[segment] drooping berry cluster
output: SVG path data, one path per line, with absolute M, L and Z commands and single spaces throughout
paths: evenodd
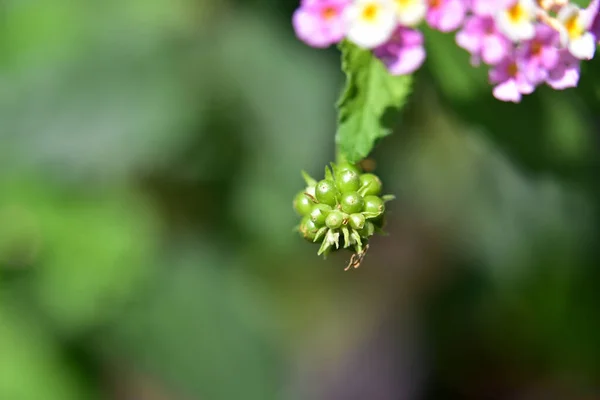
M 594 56 L 597 42 L 600 38 L 600 0 L 592 0 L 587 8 L 583 9 L 568 0 L 301 0 L 301 5 L 292 18 L 297 37 L 313 47 L 326 47 L 346 39 L 362 48 L 372 50 L 374 55 L 381 59 L 392 75 L 410 74 L 421 66 L 426 57 L 423 35 L 418 28 L 424 20 L 433 29 L 445 32 L 459 30 L 456 35 L 456 43 L 471 54 L 471 64 L 476 67 L 482 62 L 490 66 L 489 79 L 494 86 L 493 95 L 501 101 L 520 102 L 522 96 L 533 92 L 536 86 L 545 83 L 558 91 L 578 85 L 581 60 L 589 60 Z
M 369 239 L 375 232 L 382 232 L 384 221 L 385 203 L 395 197 L 391 195 L 381 196 L 382 184 L 379 178 L 371 173 L 362 173 L 358 167 L 347 163 L 333 164 L 325 169 L 325 178 L 318 182 L 303 171 L 306 188 L 297 194 L 293 203 L 294 209 L 302 218 L 298 230 L 304 238 L 312 242 L 322 244 L 317 255 L 326 255 L 335 250 L 342 248 L 349 248 L 362 255 Z

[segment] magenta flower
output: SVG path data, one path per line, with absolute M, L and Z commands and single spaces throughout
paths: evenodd
M 573 56 L 567 49 L 564 49 L 559 51 L 559 59 L 557 65 L 552 70 L 548 71 L 548 75 L 546 79 L 546 83 L 555 90 L 563 90 L 568 88 L 577 87 L 580 75 L 580 60 Z
M 300 7 L 295 11 L 292 21 L 297 37 L 311 46 L 319 48 L 327 47 L 342 40 L 346 32 L 345 24 L 342 17 L 345 7 L 350 4 L 350 0 L 302 0 Z
M 471 53 L 472 57 L 471 62 L 474 65 L 478 65 L 482 59 L 484 63 L 491 65 L 495 65 L 507 55 L 512 48 L 512 42 L 497 30 L 493 17 L 489 16 L 471 16 L 466 21 L 462 30 L 457 33 L 456 38 L 457 44 Z
M 517 61 L 515 57 L 509 55 L 502 60 L 493 68 L 489 71 L 489 78 L 492 84 L 496 84 L 493 90 L 493 95 L 498 99 L 504 101 L 510 101 L 516 103 L 520 102 L 523 94 L 529 94 L 533 92 L 535 87 L 526 77 Z
M 423 44 L 424 40 L 423 35 L 420 31 L 400 26 L 399 26 L 394 33 L 388 42 L 374 50 L 375 56 L 382 60 L 392 75 L 400 75 L 412 73 L 422 65 L 426 57 L 426 53 Z
M 433 28 L 443 32 L 449 32 L 455 30 L 463 23 L 467 9 L 467 6 L 465 0 L 428 0 L 429 6 L 426 18 L 427 23 Z
M 548 71 L 553 70 L 557 65 L 559 61 L 559 52 L 558 48 L 560 39 L 558 32 L 546 25 L 537 23 L 535 37 L 531 40 L 526 41 L 518 51 L 518 58 L 522 61 L 525 75 L 532 83 L 537 84 L 545 81 L 548 76 Z

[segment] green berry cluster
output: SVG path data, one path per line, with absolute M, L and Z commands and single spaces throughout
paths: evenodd
M 356 166 L 348 163 L 332 164 L 325 168 L 325 176 L 323 180 L 317 181 L 304 172 L 302 174 L 307 185 L 305 189 L 297 194 L 293 203 L 294 209 L 302 218 L 301 222 L 297 229 L 306 240 L 321 244 L 318 255 L 328 255 L 331 251 L 343 248 L 353 249 L 358 255 L 363 253 L 370 237 L 377 232 L 381 234 L 384 222 L 385 203 L 395 197 L 391 195 L 381 196 L 382 186 L 381 180 L 375 175 L 371 173 L 364 173 Z

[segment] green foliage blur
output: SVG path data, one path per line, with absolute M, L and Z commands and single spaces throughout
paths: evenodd
M 579 89 L 558 92 L 542 87 L 517 106 L 494 100 L 484 70 L 470 67 L 467 54 L 454 45 L 452 36 L 427 31 L 428 60 L 415 77 L 414 93 L 395 121 L 395 130 L 372 154 L 387 192 L 395 194 L 386 236 L 375 238 L 361 268 L 343 273 L 349 254 L 332 255 L 325 261 L 292 229 L 297 221 L 290 204 L 303 185 L 300 169 L 317 176 L 334 157 L 335 103 L 343 85 L 338 51 L 310 49 L 294 38 L 290 20 L 296 1 L 129 0 L 125 1 L 7 0 L 0 3 L 0 400 L 200 400 L 593 399 L 600 393 L 600 268 L 600 184 L 600 60 L 585 64 Z

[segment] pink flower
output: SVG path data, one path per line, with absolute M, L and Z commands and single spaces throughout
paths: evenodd
M 471 53 L 472 57 L 471 61 L 473 65 L 478 65 L 481 58 L 486 64 L 495 65 L 507 55 L 512 48 L 512 43 L 503 35 L 498 30 L 492 16 L 471 16 L 466 21 L 462 30 L 457 33 L 456 38 L 457 44 Z
M 498 12 L 502 10 L 507 8 L 510 4 L 512 0 L 470 0 L 472 13 L 478 16 L 494 16 Z
M 546 83 L 555 90 L 563 90 L 568 88 L 577 87 L 580 75 L 580 60 L 574 57 L 567 49 L 564 49 L 559 52 L 559 59 L 557 65 L 552 70 L 548 71 L 548 75 L 546 79 Z
M 388 42 L 374 50 L 375 56 L 382 60 L 392 75 L 400 75 L 412 73 L 422 65 L 426 57 L 426 53 L 423 44 L 424 40 L 423 35 L 420 31 L 400 26 L 399 26 L 394 33 Z
M 449 32 L 458 28 L 464 20 L 467 9 L 467 5 L 465 4 L 465 0 L 428 0 L 429 8 L 426 17 L 427 23 L 433 28 L 443 32 Z
M 545 81 L 548 76 L 548 72 L 556 67 L 559 61 L 559 52 L 558 47 L 560 39 L 558 32 L 546 25 L 542 24 L 537 24 L 535 36 L 532 40 L 524 42 L 522 46 L 518 51 L 518 58 L 522 61 L 525 75 L 532 83 L 537 84 Z
M 321 48 L 327 47 L 342 40 L 346 32 L 346 28 L 342 17 L 345 7 L 350 4 L 350 0 L 303 0 L 300 6 L 295 12 L 292 21 L 297 37 L 311 46 Z
M 516 103 L 520 102 L 523 94 L 529 94 L 533 92 L 535 87 L 526 77 L 516 59 L 511 54 L 502 60 L 493 68 L 489 71 L 489 77 L 492 84 L 496 84 L 493 90 L 493 95 L 498 99 L 504 101 L 510 101 Z

